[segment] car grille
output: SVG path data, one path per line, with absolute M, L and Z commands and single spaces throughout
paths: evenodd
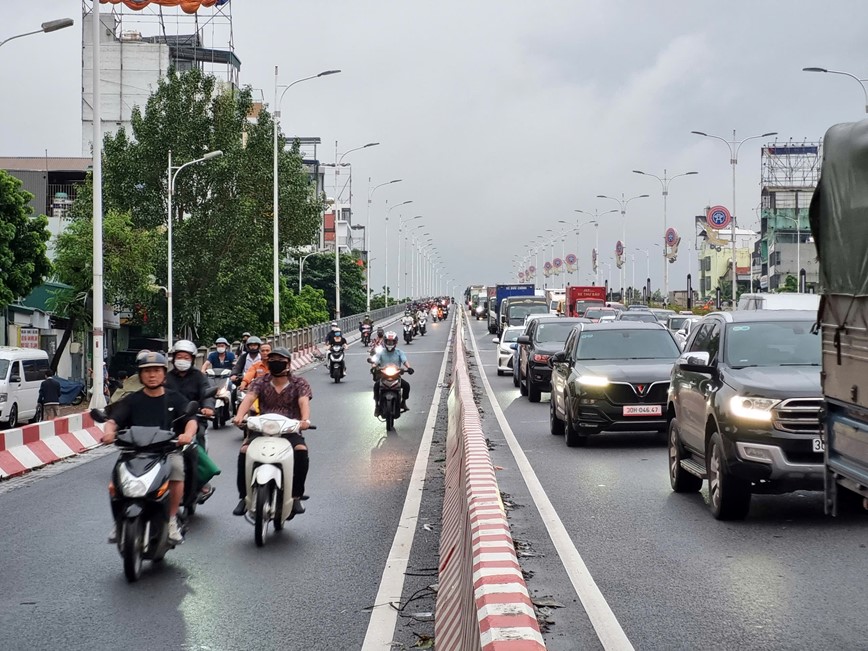
M 776 429 L 787 432 L 810 434 L 820 434 L 819 414 L 822 404 L 822 400 L 818 398 L 792 398 L 784 401 L 773 410 L 773 424 Z
M 612 383 L 605 389 L 606 396 L 611 403 L 615 405 L 621 405 L 641 403 L 651 403 L 653 404 L 666 402 L 669 385 L 668 381 L 653 382 L 649 388 L 644 382 L 646 393 L 641 397 L 638 392 L 635 385 L 624 383 Z

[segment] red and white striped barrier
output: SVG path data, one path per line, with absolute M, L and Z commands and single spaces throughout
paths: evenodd
M 437 649 L 445 651 L 540 651 L 546 648 L 518 561 L 471 386 L 462 335 L 463 321 L 455 344 L 453 382 L 449 398 L 446 471 L 440 549 L 439 587 L 436 606 L 435 635 Z
M 87 412 L 61 417 L 53 421 L 42 422 L 0 432 L 0 479 L 16 476 L 42 466 L 56 462 L 62 459 L 80 454 L 85 451 L 101 445 L 102 426 L 95 423 Z
M 318 349 L 314 344 L 308 347 L 292 353 L 291 370 L 295 371 L 316 361 L 314 354 L 314 351 Z

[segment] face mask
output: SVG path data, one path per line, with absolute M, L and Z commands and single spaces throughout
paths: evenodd
M 249 348 L 248 351 L 248 355 L 251 357 L 256 357 L 259 355 L 259 351 L 258 347 L 254 348 Z
M 216 348 L 217 352 L 221 354 L 226 352 L 226 347 L 224 346 L 219 346 Z
M 266 364 L 268 365 L 269 373 L 274 376 L 278 376 L 283 374 L 287 369 L 288 363 L 285 361 L 270 361 Z
M 184 372 L 190 369 L 193 363 L 189 360 L 183 359 L 179 359 L 174 362 L 174 366 L 178 371 Z

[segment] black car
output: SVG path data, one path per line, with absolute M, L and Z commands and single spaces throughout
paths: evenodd
M 699 492 L 704 479 L 709 479 L 709 504 L 716 519 L 743 519 L 748 513 L 752 493 L 782 493 L 802 489 L 823 489 L 824 460 L 819 417 L 822 400 L 820 377 L 821 339 L 811 329 L 817 318 L 816 312 L 795 310 L 714 312 L 698 322 L 672 372 L 672 389 L 667 410 L 669 437 L 669 470 L 672 489 L 676 492 Z
M 550 392 L 552 368 L 549 363 L 550 356 L 564 349 L 564 343 L 575 325 L 581 323 L 590 323 L 588 319 L 554 317 L 534 319 L 528 326 L 525 333 L 515 341 L 519 346 L 519 387 L 521 395 L 527 396 L 530 402 L 540 402 L 541 392 Z
M 589 435 L 605 431 L 651 431 L 664 432 L 666 428 L 665 410 L 672 366 L 680 351 L 670 332 L 658 324 L 624 321 L 615 321 L 610 323 L 588 324 L 574 329 L 568 338 L 563 351 L 553 356 L 552 393 L 550 412 L 550 426 L 552 434 L 565 436 L 567 445 L 571 447 L 584 445 Z

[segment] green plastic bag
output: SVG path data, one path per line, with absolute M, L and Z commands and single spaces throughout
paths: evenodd
M 211 458 L 207 454 L 203 446 L 197 446 L 198 454 L 198 481 L 200 485 L 203 485 L 211 480 L 215 476 L 221 474 L 221 470 Z

